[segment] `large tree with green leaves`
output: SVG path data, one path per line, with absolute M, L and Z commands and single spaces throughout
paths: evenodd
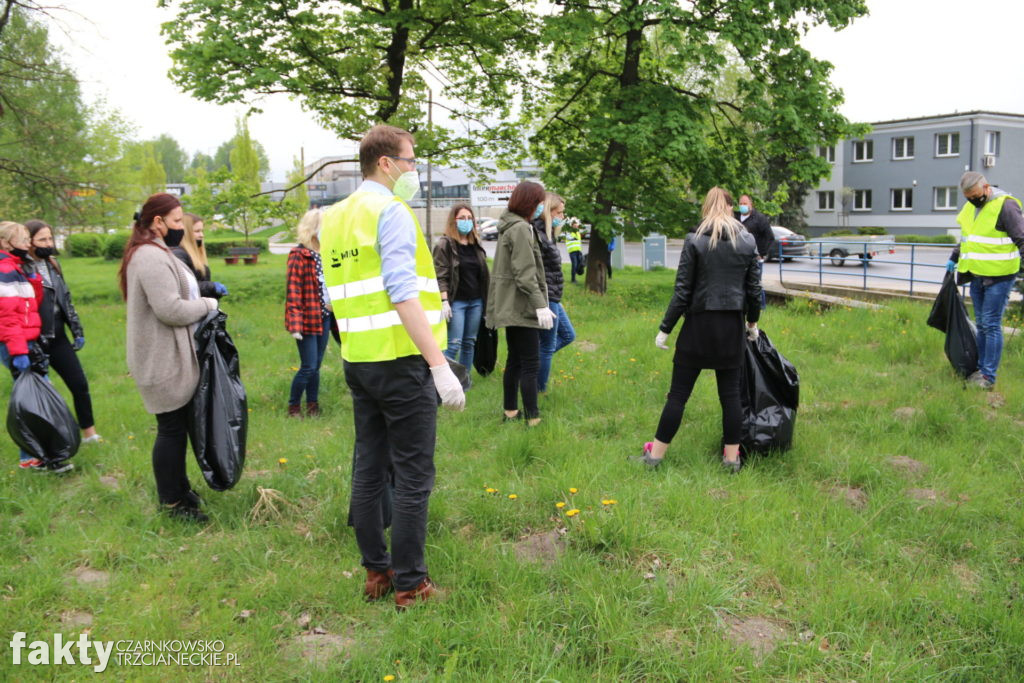
M 154 155 L 163 168 L 168 182 L 177 183 L 185 182 L 186 172 L 189 161 L 188 155 L 175 138 L 168 134 L 162 134 L 152 142 Z
M 595 267 L 605 249 L 604 238 L 628 221 L 679 235 L 697 222 L 697 200 L 712 186 L 719 185 L 738 191 L 759 190 L 768 199 L 766 208 L 773 214 L 800 188 L 828 174 L 828 165 L 815 154 L 817 144 L 830 144 L 856 129 L 837 111 L 842 94 L 829 83 L 830 64 L 813 58 L 798 42 L 808 27 L 825 23 L 838 30 L 867 11 L 864 0 L 737 0 L 733 2 L 658 0 L 566 0 L 563 11 L 548 18 L 545 31 L 555 49 L 547 56 L 548 106 L 528 111 L 533 155 L 545 170 L 544 179 L 570 196 L 572 212 L 589 218 L 597 227 L 591 243 L 587 285 L 593 291 L 604 291 L 603 268 Z

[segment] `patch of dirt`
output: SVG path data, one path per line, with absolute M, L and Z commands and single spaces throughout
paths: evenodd
M 62 626 L 68 629 L 74 629 L 93 626 L 93 615 L 87 612 L 72 610 L 61 612 L 60 619 Z
M 514 550 L 517 557 L 520 561 L 538 562 L 547 567 L 552 566 L 558 559 L 564 550 L 565 542 L 561 531 L 557 529 L 533 534 L 521 538 L 514 546 Z
M 987 397 L 987 402 L 990 407 L 995 408 L 999 408 L 1005 406 L 1005 398 L 1002 393 L 997 392 L 993 391 L 988 393 Z
M 732 494 L 727 490 L 719 488 L 708 490 L 708 495 L 712 498 L 716 500 L 723 500 L 728 499 Z
M 980 576 L 972 570 L 964 563 L 953 563 L 952 572 L 966 592 L 974 594 L 979 591 Z
M 923 412 L 918 408 L 906 406 L 898 408 L 893 411 L 893 416 L 902 420 L 910 420 Z
M 355 644 L 355 640 L 349 637 L 336 634 L 309 632 L 295 637 L 292 641 L 295 654 L 314 666 L 325 666 L 332 660 L 336 658 L 346 656 Z
M 90 567 L 81 566 L 74 569 L 71 573 L 71 578 L 80 585 L 85 586 L 105 587 L 109 584 L 110 578 L 110 573 L 102 570 L 94 569 Z
M 930 468 L 927 464 L 906 456 L 895 456 L 888 459 L 890 465 L 902 473 L 914 476 L 918 476 L 927 473 Z
M 597 351 L 598 347 L 595 343 L 588 341 L 577 341 L 576 345 L 579 350 L 585 352 L 592 352 Z
M 868 497 L 866 493 L 863 489 L 856 487 L 849 487 L 837 484 L 833 484 L 827 491 L 834 499 L 844 502 L 853 508 L 858 510 L 863 509 L 867 506 L 868 501 Z
M 906 491 L 907 497 L 913 500 L 932 502 L 947 502 L 948 500 L 945 494 L 937 490 L 925 488 L 911 488 Z
M 108 475 L 104 475 L 99 477 L 99 482 L 108 488 L 116 491 L 121 489 L 121 480 L 117 477 Z
M 730 615 L 723 618 L 726 625 L 726 636 L 733 644 L 747 646 L 753 651 L 755 658 L 759 663 L 776 649 L 779 643 L 786 639 L 787 631 L 783 623 L 772 618 L 755 616 L 746 618 L 735 617 Z

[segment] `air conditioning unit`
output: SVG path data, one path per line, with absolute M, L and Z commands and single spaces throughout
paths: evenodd
M 983 166 L 986 168 L 990 168 L 995 166 L 996 160 L 996 156 L 991 154 L 983 155 Z

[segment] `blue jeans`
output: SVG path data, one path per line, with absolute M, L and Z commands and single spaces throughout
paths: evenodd
M 330 319 L 326 317 L 323 321 L 323 332 L 319 335 L 304 335 L 302 340 L 296 340 L 300 359 L 300 367 L 293 379 L 289 401 L 289 405 L 299 405 L 305 390 L 307 403 L 318 402 L 319 373 L 323 358 L 330 336 Z
M 988 379 L 994 383 L 1003 345 L 1002 319 L 1014 282 L 1012 278 L 985 286 L 981 277 L 976 276 L 969 282 L 971 298 L 974 306 L 977 329 L 977 342 L 979 357 L 979 370 Z
M 468 371 L 472 371 L 476 340 L 483 312 L 483 299 L 477 299 L 451 302 L 452 316 L 447 325 L 448 338 L 447 347 L 444 353 L 445 357 L 463 365 Z
M 553 355 L 558 351 L 574 341 L 576 337 L 576 333 L 564 308 L 559 302 L 549 302 L 549 308 L 555 315 L 555 322 L 550 330 L 539 330 L 540 346 L 540 364 L 537 381 L 538 391 L 542 392 L 546 390 L 552 362 Z
M 11 357 L 8 351 L 6 344 L 0 342 L 0 362 L 11 370 L 13 376 L 14 371 L 11 365 Z M 22 462 L 35 458 L 35 456 L 19 448 L 19 457 Z M 43 375 L 44 379 L 49 380 L 48 373 Z

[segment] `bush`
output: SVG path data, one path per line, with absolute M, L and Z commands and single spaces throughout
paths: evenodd
M 268 250 L 268 240 L 265 238 L 250 238 L 248 245 L 243 236 L 236 239 L 226 240 L 204 240 L 204 245 L 208 256 L 213 257 L 226 256 L 228 249 L 238 247 L 254 247 L 259 248 L 261 253 L 266 253 Z
M 881 227 L 862 227 L 858 228 L 858 235 L 886 235 L 887 233 L 885 228 Z
M 123 257 L 126 244 L 129 237 L 127 233 L 117 233 L 106 236 L 103 247 L 103 255 L 106 260 L 119 260 Z
M 839 236 L 846 236 L 855 234 L 851 231 L 847 230 L 837 230 L 823 233 L 822 237 Z
M 894 241 L 898 242 L 913 243 L 948 244 L 957 244 L 957 237 L 950 235 L 917 235 L 909 234 L 907 235 L 898 235 L 894 236 Z
M 75 233 L 68 236 L 66 242 L 66 251 L 68 256 L 75 257 L 97 257 L 103 255 L 104 247 L 104 236 L 93 233 Z

